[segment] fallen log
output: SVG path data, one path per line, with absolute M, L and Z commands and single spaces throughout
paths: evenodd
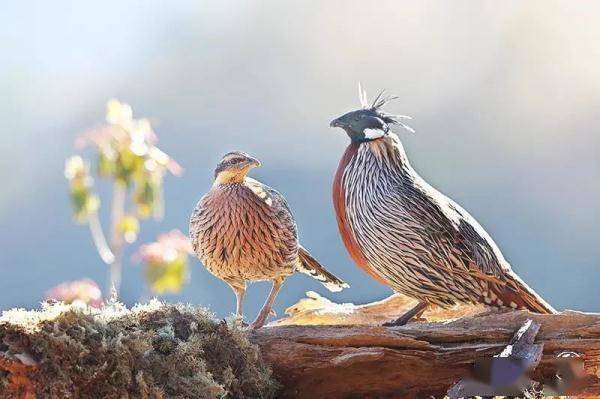
M 519 373 L 532 371 L 521 384 L 538 390 L 539 395 L 560 392 L 585 396 L 600 396 L 600 314 L 567 311 L 556 315 L 537 315 L 522 311 L 492 312 L 480 307 L 459 308 L 449 311 L 432 309 L 423 315 L 424 319 L 402 327 L 386 328 L 379 325 L 395 317 L 412 302 L 398 295 L 367 305 L 336 304 L 312 293 L 309 298 L 289 308 L 289 316 L 257 331 L 245 332 L 214 319 L 204 310 L 188 306 L 154 303 L 129 310 L 118 304 L 99 309 L 53 304 L 39 311 L 8 311 L 0 319 L 0 397 L 21 398 L 84 397 L 122 398 L 194 398 L 293 397 L 302 398 L 425 397 L 462 396 L 474 389 L 493 387 L 494 369 L 473 372 L 474 365 L 486 359 L 510 358 Z M 581 370 L 565 368 L 561 361 L 566 356 L 581 360 Z M 569 385 L 574 376 L 578 383 Z
M 538 315 L 523 311 L 498 312 L 472 307 L 448 311 L 434 310 L 424 314 L 427 321 L 418 321 L 401 327 L 389 328 L 369 324 L 375 319 L 378 323 L 398 316 L 398 308 L 392 313 L 392 305 L 411 306 L 411 300 L 395 295 L 383 301 L 361 306 L 334 304 L 312 293 L 308 299 L 288 309 L 290 316 L 250 335 L 251 341 L 259 345 L 264 359 L 272 368 L 275 376 L 283 387 L 278 396 L 283 398 L 410 397 L 443 397 L 456 384 L 472 374 L 474 362 L 502 353 L 514 334 L 530 319 L 540 326 L 534 343 L 544 349 L 538 365 L 531 374 L 542 394 L 555 394 L 557 389 L 568 389 L 565 393 L 586 396 L 600 396 L 600 314 L 567 311 L 554 315 Z M 582 360 L 584 375 L 578 374 L 578 383 L 557 388 L 557 375 L 564 370 L 560 361 L 567 354 Z M 431 319 L 450 318 L 457 315 L 465 316 L 449 322 L 432 322 Z M 363 325 L 339 325 L 350 320 Z M 335 325 L 304 325 L 309 321 L 314 324 L 339 324 Z M 383 311 L 384 315 L 373 312 L 374 308 Z

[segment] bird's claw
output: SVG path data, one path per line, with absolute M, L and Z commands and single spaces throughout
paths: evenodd
M 233 323 L 237 326 L 244 328 L 248 327 L 248 323 L 245 322 L 243 316 L 238 315 L 233 319 Z
M 382 326 L 387 327 L 392 327 L 403 326 L 407 324 L 410 321 L 415 319 L 409 315 L 404 315 L 395 320 L 388 322 L 382 324 Z
M 263 321 L 254 321 L 254 322 L 250 324 L 247 328 L 249 330 L 256 330 L 262 327 L 266 323 Z

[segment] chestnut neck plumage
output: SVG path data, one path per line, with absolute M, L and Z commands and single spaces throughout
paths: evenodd
M 241 170 L 224 170 L 218 173 L 214 181 L 213 185 L 228 184 L 239 184 L 243 183 L 245 179 L 249 169 L 248 168 Z

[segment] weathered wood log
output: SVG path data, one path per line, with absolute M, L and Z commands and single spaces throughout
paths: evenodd
M 396 295 L 377 303 L 360 306 L 334 304 L 313 294 L 311 298 L 289 309 L 291 316 L 251 334 L 250 339 L 260 346 L 263 357 L 272 368 L 275 376 L 283 386 L 278 396 L 288 398 L 402 397 L 443 397 L 456 383 L 470 375 L 475 361 L 499 354 L 503 351 L 516 331 L 528 320 L 533 320 L 541 326 L 534 343 L 543 345 L 543 353 L 538 366 L 532 374 L 534 380 L 546 383 L 546 389 L 556 385 L 558 362 L 566 352 L 583 360 L 585 375 L 568 393 L 591 396 L 600 395 L 600 314 L 569 311 L 554 315 L 538 315 L 523 311 L 493 312 L 472 308 L 453 311 L 455 315 L 479 313 L 448 322 L 414 322 L 402 327 L 389 328 L 368 324 L 376 320 L 378 324 L 398 315 L 398 308 L 392 315 L 390 304 L 410 307 L 410 301 Z M 439 309 L 424 315 L 429 320 L 453 315 Z M 320 325 L 289 325 L 295 322 L 302 324 L 339 324 L 330 326 Z M 338 325 L 350 322 L 364 325 Z M 374 313 L 375 309 L 383 311 L 384 315 Z
M 489 381 L 475 380 L 471 374 L 474 363 L 499 354 L 520 360 L 518 371 L 534 368 L 530 377 L 535 381 L 543 383 L 547 393 L 564 392 L 581 396 L 600 396 L 600 315 L 568 311 L 555 315 L 537 315 L 526 312 L 492 312 L 480 307 L 465 307 L 448 311 L 433 309 L 423 315 L 426 321 L 417 321 L 402 327 L 385 328 L 380 323 L 393 319 L 413 302 L 398 295 L 367 305 L 337 304 L 311 293 L 310 298 L 288 309 L 290 316 L 260 330 L 243 333 L 209 317 L 203 309 L 157 303 L 128 310 L 117 304 L 98 310 L 60 305 L 47 306 L 42 312 L 12 311 L 0 317 L 0 398 L 88 397 L 131 398 L 192 397 L 214 398 L 223 397 L 341 398 L 366 397 L 444 397 L 451 388 L 451 396 L 458 397 L 480 386 L 494 386 Z M 582 369 L 571 371 L 580 381 L 569 388 L 569 371 L 561 362 L 565 353 L 583 360 Z M 278 393 L 263 362 L 270 365 L 280 387 Z M 260 353 L 247 341 L 246 336 L 260 348 Z M 514 334 L 530 320 L 520 334 Z M 448 323 L 438 320 L 456 318 Z
M 394 294 L 380 301 L 359 305 L 348 303 L 338 304 L 310 290 L 305 297 L 297 303 L 287 308 L 285 312 L 287 316 L 268 325 L 272 326 L 295 325 L 379 325 L 394 320 L 399 316 L 416 305 L 417 301 L 400 294 Z M 445 321 L 477 314 L 488 311 L 483 305 L 466 305 L 449 309 L 442 309 L 438 307 L 431 307 L 426 310 L 422 317 L 429 321 Z
M 526 392 L 535 392 L 539 384 L 527 377 L 527 372 L 535 369 L 541 360 L 543 353 L 543 344 L 536 344 L 535 339 L 540 328 L 540 324 L 529 318 L 516 333 L 500 354 L 476 362 L 476 378 L 464 378 L 448 390 L 448 399 L 455 399 L 474 396 L 492 396 L 501 394 L 505 396 L 518 396 Z

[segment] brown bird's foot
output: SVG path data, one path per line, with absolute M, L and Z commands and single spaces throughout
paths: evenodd
M 250 329 L 257 329 L 263 326 L 270 315 L 275 313 L 272 307 L 276 297 L 280 290 L 283 283 L 284 279 L 277 279 L 273 280 L 273 284 L 271 290 L 267 299 L 263 307 L 260 311 L 255 321 L 250 325 Z
M 267 319 L 268 315 L 264 315 L 260 314 L 259 315 L 249 326 L 249 329 L 253 330 L 261 328 L 265 323 Z
M 406 324 L 410 321 L 415 318 L 419 318 L 425 310 L 429 304 L 423 302 L 419 302 L 416 306 L 411 309 L 397 319 L 391 322 L 384 323 L 383 326 L 387 327 L 402 326 Z
M 267 312 L 263 308 L 255 320 L 249 325 L 249 329 L 253 329 L 252 330 L 260 328 L 265 324 L 269 316 L 276 316 L 276 312 L 272 309 Z M 248 326 L 247 323 L 246 326 Z
M 236 316 L 234 319 L 234 324 L 239 327 L 244 328 L 248 327 L 248 323 L 245 322 L 243 316 Z

